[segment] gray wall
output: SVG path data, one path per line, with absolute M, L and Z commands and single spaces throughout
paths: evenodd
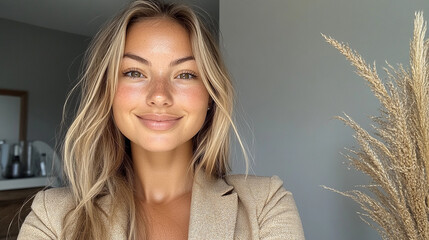
M 42 140 L 54 147 L 56 133 L 59 129 L 62 115 L 62 108 L 68 92 L 77 78 L 78 72 L 81 66 L 81 59 L 89 41 L 89 37 L 82 36 L 39 27 L 3 19 L 0 19 L 0 88 L 19 90 L 24 90 L 28 92 L 28 117 L 27 140 Z
M 356 76 L 353 69 L 343 56 L 325 42 L 320 33 L 330 35 L 341 41 L 348 42 L 371 63 L 376 60 L 380 71 L 386 59 L 392 64 L 401 63 L 408 65 L 409 41 L 412 35 L 414 12 L 423 9 L 429 19 L 429 1 L 377 0 L 346 1 L 338 0 L 274 0 L 264 1 L 256 0 L 242 1 L 220 0 L 220 18 L 221 42 L 226 61 L 234 78 L 238 94 L 238 109 L 239 121 L 244 136 L 247 140 L 254 155 L 253 172 L 260 175 L 279 175 L 285 182 L 285 187 L 293 192 L 302 220 L 307 239 L 345 239 L 349 240 L 380 239 L 374 230 L 361 221 L 356 213 L 359 209 L 353 201 L 321 188 L 322 184 L 341 190 L 350 190 L 355 185 L 368 183 L 368 179 L 353 170 L 349 170 L 345 159 L 338 153 L 355 144 L 352 137 L 353 132 L 332 117 L 346 112 L 365 127 L 369 124 L 368 116 L 377 114 L 378 103 L 363 80 Z M 244 168 L 240 154 L 236 154 L 239 162 L 234 165 L 235 172 L 242 172 Z
M 166 0 L 166 2 L 170 2 L 183 3 L 186 5 L 190 6 L 199 13 L 204 20 L 208 26 L 208 27 L 213 28 L 212 30 L 216 31 L 218 30 L 219 20 L 219 1 L 217 0 L 203 0 L 205 1 L 197 0 Z

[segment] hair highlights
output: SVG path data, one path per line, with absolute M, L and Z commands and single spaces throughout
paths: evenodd
M 194 156 L 189 169 L 203 169 L 209 176 L 217 178 L 224 176 L 229 170 L 229 134 L 231 126 L 236 134 L 238 142 L 242 145 L 232 118 L 233 104 L 233 89 L 230 78 L 222 61 L 217 44 L 208 30 L 189 7 L 173 4 L 164 4 L 154 0 L 135 0 L 99 32 L 93 40 L 86 55 L 85 71 L 79 83 L 81 94 L 80 104 L 75 118 L 67 132 L 63 145 L 64 171 L 73 196 L 74 207 L 65 218 L 61 239 L 107 239 L 105 225 L 107 223 L 115 224 L 115 214 L 127 214 L 128 239 L 145 238 L 144 226 L 138 223 L 145 217 L 139 215 L 138 206 L 134 200 L 133 171 L 127 141 L 114 124 L 112 114 L 112 105 L 117 83 L 119 65 L 123 55 L 127 29 L 136 22 L 149 18 L 166 17 L 178 22 L 189 32 L 194 55 L 204 83 L 211 97 L 211 105 L 202 128 L 193 139 Z M 102 209 L 98 202 L 106 195 L 111 197 L 111 209 Z

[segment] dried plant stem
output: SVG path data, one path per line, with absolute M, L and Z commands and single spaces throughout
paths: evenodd
M 357 74 L 366 80 L 369 86 L 381 104 L 380 115 L 371 119 L 377 124 L 373 126 L 375 137 L 362 128 L 347 115 L 337 118 L 343 121 L 355 131 L 355 138 L 360 147 L 358 151 L 349 150 L 350 155 L 344 155 L 356 169 L 371 177 L 372 183 L 363 187 L 368 193 L 358 190 L 342 192 L 326 187 L 328 189 L 351 198 L 359 204 L 365 212 L 360 214 L 363 220 L 377 229 L 383 239 L 429 239 L 429 208 L 428 204 L 429 196 L 429 80 L 429 41 L 424 39 L 426 30 L 426 24 L 423 19 L 423 15 L 420 11 L 415 17 L 413 38 L 410 45 L 410 70 L 405 70 L 401 64 L 396 70 L 390 65 L 384 69 L 389 79 L 385 85 L 379 77 L 375 65 L 371 66 L 355 51 L 350 48 L 347 44 L 339 42 L 332 38 L 322 34 L 326 41 L 340 51 L 351 63 L 356 69 Z M 374 226 L 367 220 L 369 218 L 379 226 Z

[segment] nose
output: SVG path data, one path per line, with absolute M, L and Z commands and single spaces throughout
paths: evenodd
M 172 90 L 168 80 L 164 79 L 154 79 L 150 82 L 149 91 L 149 92 L 147 96 L 147 104 L 151 106 L 162 107 L 167 107 L 172 105 L 173 101 L 171 93 Z

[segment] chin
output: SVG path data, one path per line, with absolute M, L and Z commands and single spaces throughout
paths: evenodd
M 174 141 L 150 140 L 152 141 L 145 141 L 145 143 L 143 144 L 138 144 L 138 146 L 148 152 L 152 152 L 157 153 L 173 151 L 183 145 Z
M 150 152 L 155 153 L 159 153 L 172 151 L 176 149 L 177 147 L 178 146 L 173 147 L 175 146 L 162 146 L 156 145 L 158 146 L 147 146 L 143 147 L 144 150 Z

